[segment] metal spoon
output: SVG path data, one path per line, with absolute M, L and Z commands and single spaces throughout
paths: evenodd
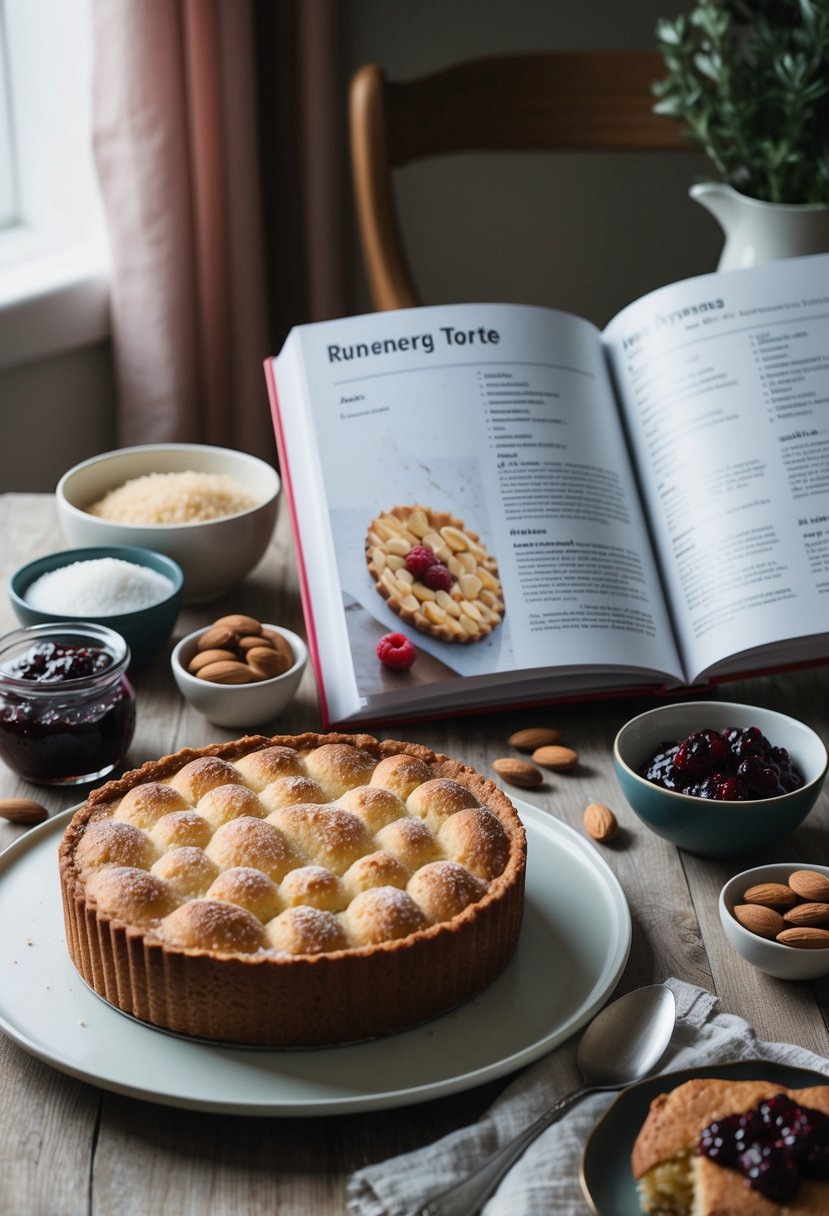
M 501 1148 L 482 1166 L 466 1178 L 428 1200 L 413 1216 L 475 1216 L 501 1180 L 530 1144 L 577 1101 L 588 1094 L 620 1089 L 646 1076 L 662 1057 L 670 1041 L 676 1021 L 676 1007 L 673 991 L 665 985 L 657 984 L 634 990 L 611 1003 L 588 1025 L 578 1045 L 576 1060 L 585 1085 L 560 1098 L 521 1133 Z

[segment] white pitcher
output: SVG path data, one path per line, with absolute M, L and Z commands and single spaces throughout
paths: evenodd
M 765 202 L 743 195 L 728 185 L 714 182 L 691 185 L 689 194 L 715 216 L 725 232 L 725 241 L 718 265 L 719 270 L 747 267 L 783 258 L 829 251 L 829 207 L 822 205 L 792 205 Z

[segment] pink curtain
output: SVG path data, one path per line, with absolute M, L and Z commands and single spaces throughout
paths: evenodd
M 338 138 L 339 82 L 331 49 L 336 0 L 301 0 L 283 45 L 267 49 L 274 72 L 280 71 L 280 58 L 297 72 L 296 114 L 274 125 L 296 148 L 269 147 L 268 155 L 301 165 L 301 179 L 284 185 L 317 200 L 317 212 L 303 231 L 267 228 L 259 134 L 274 116 L 262 114 L 257 83 L 257 12 L 255 0 L 93 0 L 95 46 L 93 96 L 94 149 L 106 208 L 112 252 L 112 318 L 120 444 L 173 441 L 206 442 L 235 447 L 274 460 L 275 452 L 261 366 L 274 341 L 273 314 L 289 325 L 342 311 L 342 255 L 336 217 L 342 213 L 343 176 L 298 145 L 329 151 Z M 269 300 L 267 266 L 280 259 L 273 245 L 301 246 L 299 273 L 277 302 Z

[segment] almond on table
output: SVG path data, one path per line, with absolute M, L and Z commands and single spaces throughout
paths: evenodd
M 555 771 L 568 771 L 576 767 L 578 763 L 578 755 L 576 751 L 568 747 L 557 745 L 549 745 L 540 747 L 533 751 L 532 756 L 533 761 L 542 767 Z
M 613 811 L 603 804 L 590 803 L 584 811 L 583 822 L 586 832 L 596 841 L 602 843 L 608 842 L 616 836 L 618 831 L 618 822 Z
M 33 826 L 45 821 L 48 817 L 48 812 L 45 806 L 33 800 L 22 797 L 11 797 L 0 800 L 0 817 L 5 819 L 9 822 L 27 826 Z
M 531 788 L 536 787 L 543 782 L 543 776 L 539 769 L 530 763 L 516 758 L 505 757 L 494 760 L 492 766 L 495 772 L 505 781 L 518 787 Z
M 557 744 L 561 741 L 562 731 L 548 727 L 530 727 L 517 730 L 509 737 L 508 744 L 517 750 L 530 753 L 541 747 Z

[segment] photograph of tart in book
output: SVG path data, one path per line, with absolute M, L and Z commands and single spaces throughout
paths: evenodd
M 502 622 L 505 606 L 496 560 L 481 542 L 479 535 L 453 514 L 419 504 L 395 506 L 378 514 L 369 524 L 365 541 L 366 561 L 378 592 L 405 623 L 437 640 L 449 643 L 469 644 L 485 638 Z

